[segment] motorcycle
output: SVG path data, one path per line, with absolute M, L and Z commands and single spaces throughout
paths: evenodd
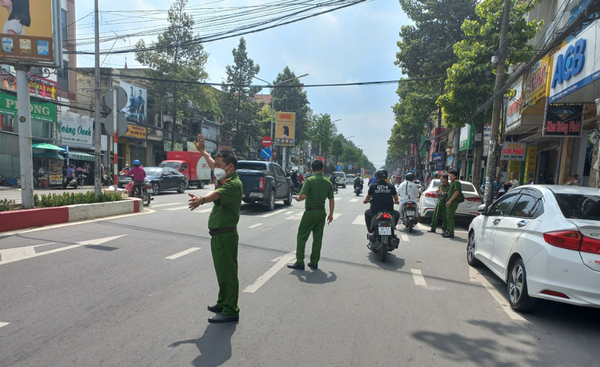
M 404 226 L 408 229 L 409 233 L 413 233 L 413 228 L 418 223 L 417 208 L 417 203 L 413 201 L 409 201 L 404 204 L 402 211 L 402 221 Z
M 356 196 L 358 196 L 362 193 L 363 187 L 363 185 L 361 184 L 359 185 L 355 185 L 354 188 L 354 194 L 355 192 Z
M 152 184 L 146 180 L 141 186 L 141 193 L 138 187 L 133 187 L 133 181 L 127 186 L 131 185 L 131 191 L 133 197 L 142 199 L 143 206 L 149 206 L 151 201 L 155 199 L 152 196 L 153 189 L 152 188 Z
M 393 212 L 382 211 L 374 215 L 371 225 L 373 232 L 366 235 L 369 241 L 368 248 L 376 254 L 378 254 L 381 262 L 385 262 L 389 251 L 392 251 L 398 248 L 399 244 L 399 240 L 395 234 L 395 220 Z

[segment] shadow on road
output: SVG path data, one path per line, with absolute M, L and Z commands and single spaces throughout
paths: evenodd
M 371 251 L 370 250 L 368 257 L 369 261 L 384 270 L 395 271 L 399 270 L 403 268 L 405 264 L 405 260 L 401 258 L 397 258 L 393 253 L 388 253 L 386 260 L 383 264 L 380 259 L 379 255 Z
M 220 366 L 231 358 L 232 354 L 232 349 L 231 340 L 237 326 L 236 324 L 229 323 L 227 324 L 209 324 L 204 333 L 200 338 L 181 341 L 176 342 L 170 345 L 171 348 L 177 347 L 182 344 L 195 344 L 201 354 L 192 361 L 192 366 L 205 367 L 213 367 Z
M 319 269 L 308 272 L 299 270 L 294 270 L 290 273 L 297 276 L 299 281 L 306 283 L 313 284 L 323 284 L 335 282 L 337 279 L 337 275 L 333 272 L 329 272 L 329 274 Z

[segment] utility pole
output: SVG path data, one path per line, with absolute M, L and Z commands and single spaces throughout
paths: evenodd
M 491 188 L 496 171 L 498 161 L 496 153 L 499 130 L 499 126 L 501 110 L 501 97 L 497 97 L 493 102 L 492 124 L 487 163 L 486 174 L 484 202 L 487 208 L 492 202 L 493 197 L 492 186 Z M 495 93 L 502 87 L 504 79 L 504 69 L 507 56 L 507 38 L 511 0 L 504 0 L 503 14 L 501 27 L 500 42 L 497 58 L 497 63 L 496 78 L 494 92 Z
M 99 196 L 101 193 L 101 170 L 100 166 L 101 162 L 101 135 L 100 112 L 101 107 L 100 102 L 101 93 L 100 86 L 100 77 L 99 36 L 99 17 L 98 0 L 95 0 L 95 88 L 95 104 L 94 139 L 94 179 L 95 197 Z M 118 183 L 114 182 L 114 186 Z
M 19 145 L 20 165 L 21 187 L 21 195 L 22 207 L 26 209 L 34 208 L 33 179 L 32 133 L 30 106 L 29 83 L 29 73 L 30 67 L 22 65 L 15 65 L 17 80 L 17 101 L 19 128 Z

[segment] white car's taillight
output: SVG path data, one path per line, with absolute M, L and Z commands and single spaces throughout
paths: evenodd
M 600 240 L 599 240 L 585 236 L 578 231 L 558 231 L 552 232 L 544 233 L 544 240 L 549 244 L 553 246 L 587 253 L 600 254 Z

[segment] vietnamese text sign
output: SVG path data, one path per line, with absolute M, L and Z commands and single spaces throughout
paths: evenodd
M 435 162 L 443 162 L 444 160 L 444 153 L 432 153 L 432 158 L 431 160 Z
M 573 137 L 580 137 L 582 133 L 582 125 L 584 104 L 580 103 L 559 103 L 561 104 L 550 103 L 546 112 L 546 117 L 544 121 L 542 136 Z
M 509 142 L 504 142 L 502 148 L 502 153 L 501 160 L 524 161 L 526 157 L 526 144 L 521 143 Z
M 2 45 L 0 55 L 0 61 L 9 63 L 15 61 L 30 65 L 55 65 L 55 47 L 57 40 L 53 36 L 59 36 L 58 27 L 60 20 L 60 1 L 56 0 L 12 0 L 9 7 L 2 2 L 0 9 L 0 23 L 2 27 L 0 35 Z
M 36 120 L 55 123 L 57 114 L 56 105 L 52 103 L 43 102 L 31 100 L 30 105 L 31 119 Z M 18 116 L 17 98 L 14 96 L 0 92 L 0 114 L 15 116 Z
M 506 121 L 506 131 L 508 132 L 521 125 L 521 115 L 522 93 L 522 78 L 519 78 L 511 88 L 512 95 L 508 102 L 507 114 Z
M 93 142 L 93 137 L 92 132 L 93 122 L 92 118 L 69 112 L 61 112 L 58 124 L 58 129 L 61 136 L 62 144 L 71 147 L 75 147 L 92 148 Z
M 138 125 L 128 124 L 128 128 L 124 136 L 127 137 L 146 140 L 147 136 L 147 131 L 146 127 L 140 126 Z
M 276 145 L 281 146 L 295 146 L 295 113 L 291 112 L 276 112 Z
M 548 68 L 548 56 L 545 56 L 540 60 L 527 72 L 523 83 L 522 98 L 522 109 L 524 109 L 531 105 L 535 105 L 538 101 L 546 95 L 546 88 Z

